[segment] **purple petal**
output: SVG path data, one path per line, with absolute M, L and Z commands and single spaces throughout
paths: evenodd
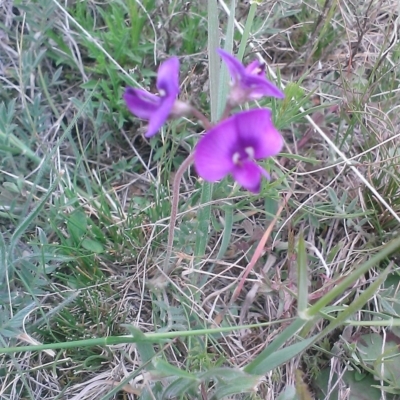
M 240 166 L 236 166 L 232 173 L 235 180 L 242 186 L 246 189 L 254 193 L 259 193 L 261 185 L 261 174 L 262 176 L 261 168 L 255 163 L 251 161 L 246 161 Z
M 257 60 L 256 60 L 252 62 L 245 68 L 247 74 L 249 74 L 257 76 L 264 76 L 265 72 L 265 64 L 260 62 Z
M 217 50 L 222 59 L 225 63 L 231 76 L 232 80 L 236 83 L 244 78 L 246 74 L 246 72 L 245 68 L 242 63 L 233 56 L 227 52 L 221 49 Z
M 123 96 L 123 97 L 130 112 L 136 116 L 140 118 L 148 120 L 152 115 L 158 108 L 160 104 L 160 99 L 159 97 L 144 90 L 127 87 Z
M 148 138 L 151 137 L 157 133 L 168 118 L 171 113 L 175 99 L 172 97 L 167 97 L 162 99 L 161 105 L 159 107 L 153 114 L 150 119 L 146 134 L 144 136 Z
M 178 97 L 179 91 L 179 59 L 176 57 L 172 57 L 167 60 L 161 64 L 158 70 L 157 81 L 157 87 L 161 95 L 164 94 L 161 92 L 164 92 L 166 96 L 170 96 L 174 98 Z
M 266 79 L 265 74 L 265 65 L 256 60 L 251 63 L 245 68 L 242 63 L 233 56 L 221 49 L 218 49 L 218 52 L 227 66 L 232 79 L 236 87 L 236 91 L 232 96 L 231 100 L 235 106 L 250 100 L 256 100 L 266 96 L 281 98 L 285 97 L 283 92 L 275 85 Z
M 210 130 L 201 138 L 196 147 L 194 158 L 195 166 L 198 173 L 203 179 L 214 182 L 221 179 L 231 172 L 234 168 L 233 155 L 238 147 L 236 126 L 235 125 L 235 117 L 233 116 L 214 127 Z
M 243 112 L 234 115 L 241 148 L 253 147 L 254 153 L 254 158 L 259 159 L 266 158 L 278 154 L 282 149 L 284 142 L 282 137 L 278 130 L 274 126 L 271 119 L 272 115 L 270 109 L 255 109 Z
M 270 175 L 263 167 L 259 166 L 261 174 L 269 181 L 271 180 L 271 176 Z
M 249 98 L 256 100 L 266 96 L 274 97 L 283 99 L 285 96 L 283 92 L 275 85 L 269 81 L 264 77 L 255 75 L 253 76 L 247 76 L 243 84 L 251 88 L 251 92 Z

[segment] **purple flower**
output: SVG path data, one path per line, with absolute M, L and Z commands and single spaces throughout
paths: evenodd
M 274 84 L 267 80 L 265 76 L 265 65 L 256 60 L 251 63 L 246 67 L 237 59 L 222 49 L 219 49 L 218 52 L 228 69 L 232 79 L 232 87 L 229 99 L 229 104 L 233 107 L 252 100 L 257 100 L 265 96 L 269 96 L 279 98 L 284 98 L 283 92 L 277 88 Z
M 174 111 L 174 105 L 179 92 L 179 61 L 177 57 L 172 57 L 161 64 L 158 70 L 157 82 L 156 85 L 160 96 L 157 96 L 144 90 L 127 87 L 123 96 L 127 106 L 131 113 L 142 119 L 149 120 L 149 124 L 145 136 L 150 137 L 156 134 L 168 118 Z
M 211 182 L 217 181 L 229 174 L 242 186 L 252 192 L 256 193 L 260 191 L 262 175 L 269 180 L 271 176 L 254 160 L 270 157 L 279 153 L 283 146 L 283 138 L 273 125 L 271 118 L 271 111 L 267 109 L 255 109 L 236 114 L 215 126 L 199 141 L 195 150 L 194 159 L 196 169 L 200 177 Z

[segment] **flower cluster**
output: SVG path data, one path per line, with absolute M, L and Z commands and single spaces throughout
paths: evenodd
M 270 180 L 269 174 L 255 161 L 277 155 L 283 147 L 283 138 L 273 125 L 271 111 L 267 109 L 251 109 L 253 110 L 239 112 L 211 127 L 198 143 L 194 152 L 194 163 L 199 176 L 208 181 L 215 182 L 230 174 L 242 186 L 252 192 L 256 193 L 260 191 L 262 176 Z M 160 65 L 158 72 L 156 86 L 158 90 L 158 96 L 143 90 L 129 87 L 125 90 L 124 99 L 129 110 L 136 116 L 149 122 L 145 136 L 150 137 L 157 133 L 168 118 L 176 118 L 192 113 L 196 116 L 200 114 L 191 106 L 178 100 L 179 90 L 179 61 L 177 57 L 172 57 Z M 246 102 L 259 99 L 266 96 L 282 99 L 284 95 L 275 85 L 266 79 L 265 72 L 265 66 L 257 61 L 253 61 L 246 67 L 238 60 L 228 53 L 220 49 L 218 53 L 226 65 L 231 77 L 231 89 L 227 102 L 229 111 Z

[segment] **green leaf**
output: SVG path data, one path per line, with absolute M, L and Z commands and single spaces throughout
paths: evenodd
M 88 238 L 84 238 L 81 244 L 83 248 L 94 253 L 99 254 L 103 253 L 104 252 L 104 248 L 102 244 L 97 241 Z
M 198 377 L 192 374 L 174 366 L 169 363 L 158 357 L 155 357 L 152 362 L 153 366 L 157 373 L 161 373 L 162 376 L 166 377 L 170 376 L 177 377 L 200 382 L 199 381 Z
M 230 80 L 229 75 L 228 69 L 224 62 L 223 64 L 222 62 L 219 78 L 218 98 L 217 111 L 217 118 L 221 117 L 223 113 L 230 88 L 229 81 Z M 234 25 L 236 4 L 236 0 L 231 0 L 230 12 L 229 13 L 227 29 L 225 37 L 224 50 L 232 55 L 233 47 Z
M 154 358 L 156 354 L 152 344 L 147 342 L 146 341 L 146 337 L 141 330 L 131 325 L 126 324 L 122 325 L 131 333 L 134 338 L 138 340 L 136 343 L 136 347 L 139 353 L 142 363 L 146 363 L 150 361 Z
M 204 207 L 200 207 L 198 214 L 198 234 L 196 235 L 196 239 L 195 256 L 200 257 L 204 255 L 208 240 L 208 231 L 209 223 L 211 215 L 211 205 L 205 205 Z M 212 198 L 212 194 L 213 184 L 208 182 L 203 182 L 203 185 L 201 195 L 200 204 L 205 204 L 209 203 Z
M 374 370 L 377 377 L 385 379 L 395 388 L 400 389 L 400 353 L 398 345 L 394 339 L 385 339 L 380 335 L 376 333 L 368 333 L 361 336 L 357 343 L 357 347 L 359 351 L 358 356 L 362 359 L 365 364 L 369 366 Z
M 287 386 L 284 391 L 278 396 L 277 400 L 299 400 L 298 396 L 297 396 L 295 387 L 293 386 Z
M 299 318 L 293 322 L 279 335 L 274 339 L 272 343 L 267 346 L 256 358 L 243 369 L 246 372 L 250 374 L 261 375 L 265 373 L 263 369 L 269 368 L 269 363 L 270 358 L 276 353 L 281 346 L 290 339 L 303 327 L 306 322 Z
M 6 247 L 3 235 L 1 233 L 0 235 L 0 287 L 1 287 L 6 277 L 7 268 L 7 264 L 6 260 L 7 258 L 6 251 Z
M 34 208 L 21 222 L 15 229 L 10 241 L 8 256 L 10 265 L 13 261 L 14 255 L 14 250 L 17 245 L 20 238 L 27 229 L 28 227 L 34 220 L 39 214 L 46 203 L 59 183 L 59 177 L 56 178 L 52 184 L 48 189 L 45 195 L 40 199 Z
M 217 110 L 218 100 L 219 78 L 220 68 L 220 59 L 217 50 L 220 44 L 219 31 L 219 14 L 217 1 L 213 0 L 208 0 L 208 9 L 207 13 L 208 27 L 208 48 L 209 70 L 209 82 L 210 98 L 211 118 L 214 123 L 217 120 L 218 116 Z
M 348 389 L 343 389 L 343 394 L 345 390 L 349 400 L 381 400 L 381 394 L 379 389 L 373 387 L 373 385 L 377 383 L 370 375 L 361 380 L 357 380 L 355 376 L 355 371 L 347 371 L 341 376 L 340 380 L 345 384 Z M 339 378 L 336 373 L 331 375 L 331 371 L 329 369 L 325 369 L 318 376 L 315 383 L 320 392 L 319 399 L 326 399 L 329 393 L 329 400 L 341 400 L 341 398 L 339 399 L 338 385 L 337 385 Z M 333 386 L 335 386 L 335 390 L 331 390 Z
M 298 297 L 297 301 L 298 305 L 298 313 L 299 317 L 303 317 L 308 306 L 308 269 L 306 248 L 305 241 L 301 232 L 298 239 L 297 258 L 297 265 L 298 269 L 297 273 L 298 277 Z
M 87 230 L 87 218 L 85 213 L 79 210 L 72 212 L 68 217 L 67 224 L 68 231 L 73 238 L 76 243 L 79 243 L 82 239 L 82 237 L 86 234 Z
M 27 315 L 36 307 L 36 303 L 32 303 L 19 311 L 10 319 L 6 322 L 0 325 L 0 334 L 7 337 L 14 337 L 19 334 L 22 328 L 23 322 Z
M 303 340 L 299 342 L 283 348 L 275 352 L 271 355 L 263 359 L 258 360 L 257 365 L 250 363 L 245 369 L 248 373 L 259 375 L 264 375 L 293 358 L 298 354 L 302 352 L 306 349 L 313 344 L 317 337 L 318 336 L 314 336 L 307 339 Z M 256 358 L 257 360 L 261 355 Z
M 234 394 L 254 392 L 256 387 L 260 382 L 260 377 L 252 376 L 248 376 L 246 377 L 239 377 L 233 380 L 229 380 L 223 383 L 218 384 L 212 399 L 223 399 L 229 396 Z
M 195 389 L 198 390 L 199 382 L 188 379 L 183 378 L 179 378 L 174 381 L 164 390 L 163 395 L 159 399 L 170 399 L 175 398 L 182 395 L 187 395 Z
M 309 315 L 313 316 L 319 313 L 323 308 L 333 301 L 336 297 L 341 295 L 349 287 L 362 276 L 370 270 L 373 267 L 377 265 L 384 259 L 392 253 L 400 248 L 400 238 L 396 238 L 390 242 L 378 253 L 369 259 L 363 264 L 355 269 L 352 273 L 343 278 L 340 283 L 333 287 L 332 290 L 325 295 L 312 306 L 308 310 Z
M 222 259 L 230 243 L 231 239 L 233 223 L 233 207 L 231 206 L 226 206 L 224 207 L 223 207 L 225 211 L 224 220 L 224 227 L 222 239 L 219 251 L 217 257 L 217 259 Z

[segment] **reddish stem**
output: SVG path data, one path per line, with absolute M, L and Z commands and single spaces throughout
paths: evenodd
M 212 124 L 211 123 L 206 116 L 197 109 L 195 107 L 191 107 L 191 111 L 192 115 L 196 117 L 199 121 L 201 121 L 205 130 L 208 130 L 212 128 Z
M 177 217 L 179 201 L 180 184 L 184 173 L 186 170 L 192 163 L 194 159 L 194 153 L 190 153 L 189 155 L 183 162 L 178 169 L 173 180 L 172 195 L 171 213 L 169 226 L 168 233 L 167 252 L 165 256 L 163 270 L 167 276 L 172 270 L 172 266 L 169 264 L 172 252 L 173 246 L 175 225 Z

